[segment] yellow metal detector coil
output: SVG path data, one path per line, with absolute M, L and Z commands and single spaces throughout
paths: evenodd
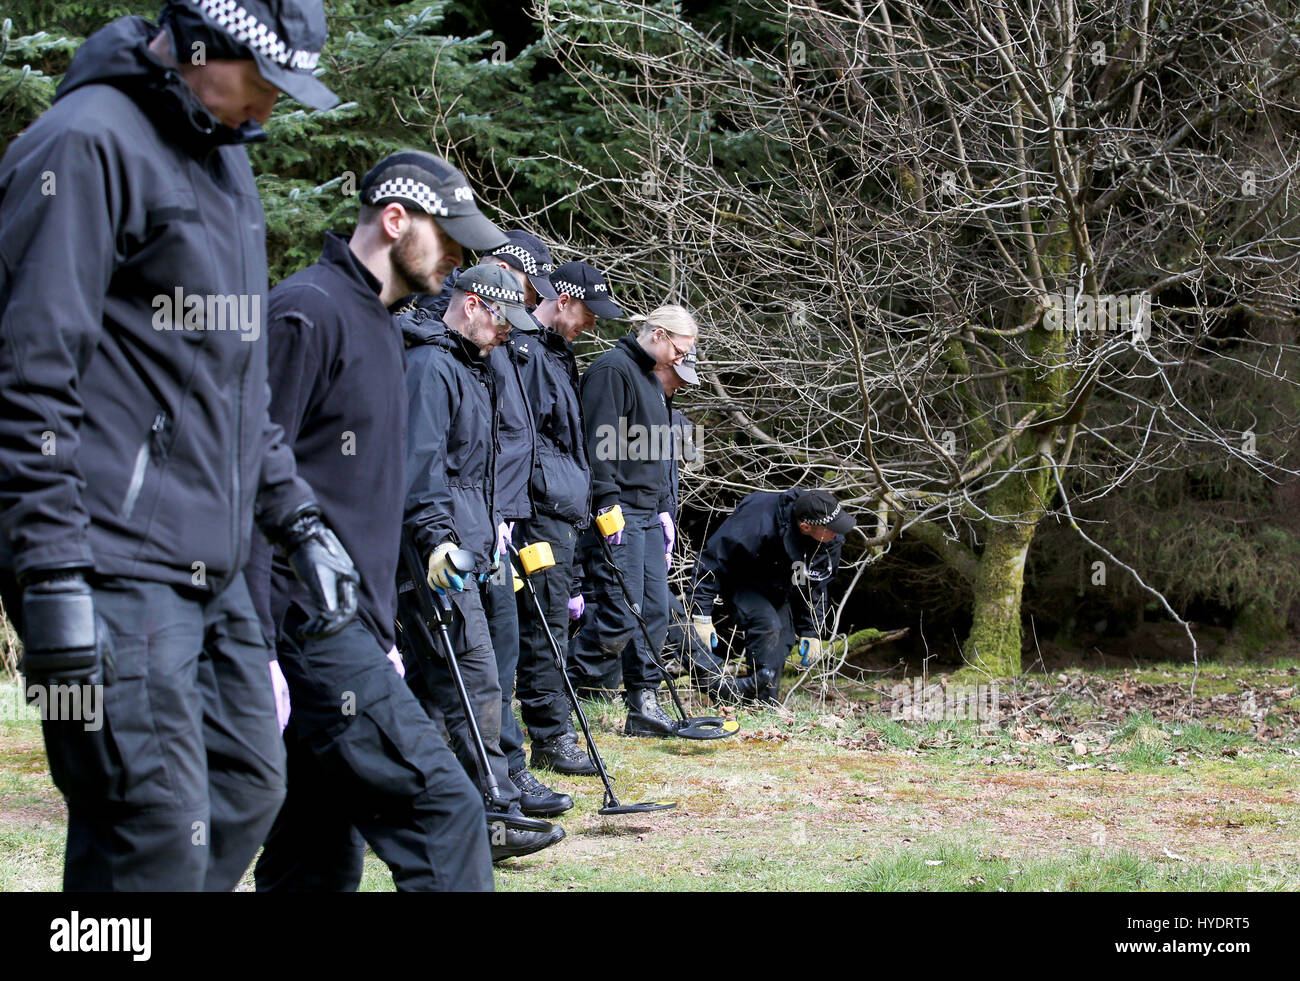
M 721 728 L 724 732 L 733 733 L 739 731 L 740 727 L 739 721 L 731 720 L 727 720 Z
M 613 535 L 625 528 L 625 522 L 619 505 L 614 505 L 609 509 L 597 515 L 595 521 L 598 529 L 603 536 Z
M 538 542 L 529 545 L 520 550 L 518 554 L 524 570 L 527 575 L 556 566 L 551 546 L 548 542 Z

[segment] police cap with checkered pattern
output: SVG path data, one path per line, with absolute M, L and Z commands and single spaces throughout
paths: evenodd
M 360 193 L 362 204 L 379 205 L 394 201 L 416 208 L 433 217 L 442 229 L 460 244 L 476 251 L 486 251 L 508 243 L 505 233 L 480 212 L 475 202 L 475 197 L 464 175 L 446 160 L 425 151 L 405 150 L 390 155 L 382 160 L 363 177 Z
M 306 106 L 316 109 L 330 109 L 339 103 L 338 97 L 313 75 L 327 36 L 325 12 L 321 0 L 168 0 L 167 7 L 182 15 L 196 15 L 211 29 L 237 45 L 239 51 L 254 59 L 263 78 Z
M 611 318 L 622 318 L 624 314 L 621 308 L 613 301 L 607 284 L 603 276 L 594 266 L 582 261 L 572 261 L 556 268 L 551 275 L 551 282 L 557 292 L 580 300 L 596 317 Z
M 491 257 L 505 261 L 514 268 L 524 272 L 541 299 L 557 299 L 557 294 L 550 280 L 550 275 L 554 268 L 550 251 L 544 242 L 535 236 L 523 230 L 506 231 L 509 243 L 494 250 Z
M 792 509 L 792 516 L 796 522 L 802 521 L 814 526 L 826 526 L 833 532 L 840 535 L 847 534 L 856 524 L 856 518 L 844 510 L 836 498 L 829 491 L 819 489 L 802 492 L 795 502 Z
M 518 282 L 512 274 L 495 262 L 486 261 L 459 273 L 454 283 L 454 290 L 473 294 L 485 300 L 515 327 L 528 332 L 536 331 L 536 325 L 525 306 L 525 295 Z
M 700 383 L 697 370 L 698 360 L 697 350 L 693 349 L 685 354 L 680 362 L 673 364 L 673 368 L 676 373 L 684 382 L 694 385 Z

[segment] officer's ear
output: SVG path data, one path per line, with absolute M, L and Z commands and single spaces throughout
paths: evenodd
M 811 535 L 811 525 L 805 521 L 799 521 L 797 526 L 800 531 L 801 532 L 806 535 Z
M 395 242 L 400 239 L 408 224 L 406 220 L 409 214 L 406 208 L 399 202 L 391 201 L 382 206 L 378 218 L 380 227 L 387 238 Z

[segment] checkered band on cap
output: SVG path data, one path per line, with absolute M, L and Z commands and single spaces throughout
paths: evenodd
M 465 286 L 465 291 L 490 299 L 497 299 L 510 303 L 522 305 L 525 301 L 524 292 L 487 284 L 472 283 Z
M 371 205 L 389 197 L 400 197 L 413 202 L 430 215 L 449 216 L 449 212 L 442 199 L 432 187 L 415 179 L 402 177 L 389 179 L 369 189 L 365 203 Z
M 828 524 L 839 516 L 842 509 L 838 503 L 833 510 L 828 514 L 822 517 L 818 518 L 809 517 L 804 519 L 809 525 L 818 526 L 823 526 Z
M 552 284 L 557 293 L 564 294 L 580 299 L 585 299 L 585 288 L 577 284 L 558 279 L 552 279 Z
M 523 265 L 523 271 L 530 276 L 549 276 L 555 267 L 550 263 L 538 263 L 532 254 L 521 246 L 510 244 L 494 250 L 493 255 L 510 255 L 520 259 Z
M 235 0 L 188 0 L 202 15 L 236 40 L 255 52 L 283 66 L 288 65 L 292 70 L 310 71 L 316 68 L 320 57 L 320 52 L 290 49 L 271 28 L 260 21 Z

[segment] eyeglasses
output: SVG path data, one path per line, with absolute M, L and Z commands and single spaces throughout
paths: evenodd
M 684 359 L 691 351 L 694 346 L 693 344 L 687 346 L 685 350 L 679 348 L 672 338 L 673 334 L 664 328 L 658 328 L 663 332 L 664 336 L 672 347 L 675 354 L 672 362 L 678 362 Z
M 483 308 L 491 315 L 493 326 L 498 328 L 506 325 L 507 321 L 505 317 L 483 299 L 475 294 Z

